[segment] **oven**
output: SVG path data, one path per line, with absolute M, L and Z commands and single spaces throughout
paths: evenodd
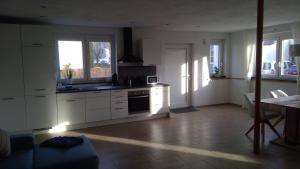
M 149 112 L 150 112 L 150 99 L 149 90 L 134 90 L 132 91 L 128 91 L 128 107 L 129 115 L 142 113 Z

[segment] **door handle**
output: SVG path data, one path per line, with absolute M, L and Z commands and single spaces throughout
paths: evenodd
M 40 89 L 34 89 L 34 91 L 45 91 L 47 89 L 43 88 L 38 88 Z
M 14 100 L 16 98 L 12 97 L 8 97 L 6 98 L 2 98 L 3 102 L 4 101 Z
M 46 96 L 34 96 L 37 98 L 46 98 Z
M 69 100 L 66 101 L 68 102 L 73 102 L 77 101 L 73 99 L 69 99 Z

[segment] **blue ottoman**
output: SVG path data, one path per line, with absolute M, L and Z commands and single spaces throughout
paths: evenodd
M 98 155 L 87 138 L 85 136 L 81 136 L 81 138 L 85 141 L 81 144 L 74 147 L 68 149 L 64 149 L 50 148 L 42 147 L 36 148 L 35 152 L 34 153 L 34 168 L 37 169 L 98 169 L 99 161 Z

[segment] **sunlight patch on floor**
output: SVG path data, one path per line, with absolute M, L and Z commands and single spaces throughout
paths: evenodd
M 249 163 L 262 164 L 261 160 L 259 160 L 243 155 L 213 151 L 195 148 L 165 144 L 155 143 L 150 142 L 131 139 L 122 138 L 107 136 L 93 134 L 89 134 L 76 132 L 68 132 L 69 134 L 74 135 L 84 135 L 90 139 L 102 141 L 104 141 L 116 143 L 125 144 L 144 147 L 153 148 L 164 150 L 173 151 L 184 153 L 194 154 L 209 157 L 223 159 L 237 161 Z

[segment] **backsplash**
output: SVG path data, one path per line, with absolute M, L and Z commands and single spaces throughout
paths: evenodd
M 118 69 L 118 74 L 119 84 L 122 85 L 128 85 L 128 81 L 131 80 L 131 85 L 134 86 L 139 86 L 146 85 L 146 78 L 147 76 L 156 75 L 156 66 L 119 66 Z

